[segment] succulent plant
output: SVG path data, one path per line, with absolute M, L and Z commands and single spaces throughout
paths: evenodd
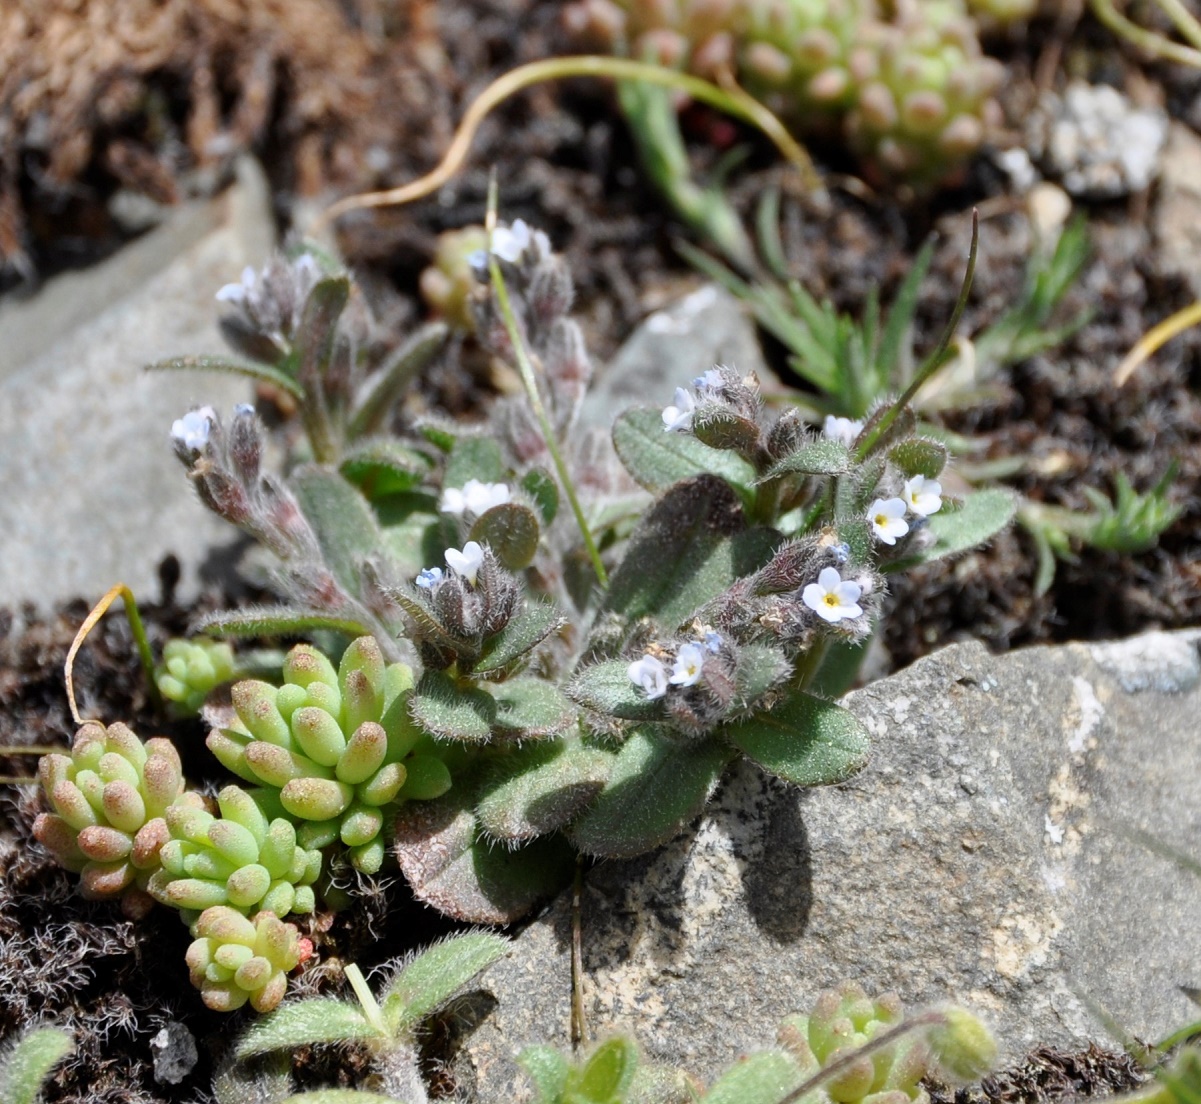
M 282 921 L 270 910 L 261 911 L 251 918 L 230 907 L 217 905 L 204 910 L 193 925 L 194 940 L 185 954 L 193 985 L 200 989 L 204 1003 L 215 1011 L 232 1011 L 249 1002 L 257 1012 L 266 1013 L 277 1007 L 286 993 L 287 974 L 301 962 L 302 942 L 299 930 L 293 925 Z
M 482 226 L 469 226 L 443 232 L 438 238 L 432 262 L 421 274 L 419 283 L 421 294 L 430 308 L 438 315 L 460 330 L 470 330 L 474 328 L 472 300 L 480 285 L 471 260 L 487 247 L 487 230 Z
M 70 755 L 46 754 L 39 762 L 39 780 L 54 812 L 39 814 L 34 825 L 34 834 L 64 868 L 81 874 L 81 894 L 90 899 L 121 898 L 124 911 L 133 916 L 141 915 L 154 903 L 145 891 L 159 866 L 160 849 L 170 837 L 164 814 L 183 791 L 182 767 L 176 749 L 167 738 L 153 738 L 143 744 L 130 728 L 120 722 L 106 727 L 89 721 L 76 732 Z
M 171 837 L 160 849 L 160 867 L 146 887 L 159 902 L 181 910 L 187 923 L 206 908 L 221 905 L 248 914 L 265 909 L 279 915 L 312 912 L 316 904 L 312 885 L 321 871 L 321 852 L 298 845 L 295 825 L 284 815 L 269 816 L 278 800 L 270 791 L 251 793 L 231 784 L 218 793 L 219 817 L 208 811 L 200 795 L 189 792 L 167 809 L 165 819 Z
M 174 638 L 167 642 L 163 650 L 163 662 L 155 671 L 155 682 L 163 697 L 176 704 L 179 712 L 189 716 L 197 714 L 210 691 L 235 677 L 236 667 L 233 649 L 228 643 L 205 638 L 188 639 Z
M 411 669 L 400 663 L 386 665 L 378 644 L 370 637 L 360 637 L 346 649 L 337 670 L 324 655 L 307 644 L 293 647 L 284 662 L 282 687 L 250 679 L 235 684 L 231 695 L 239 721 L 229 728 L 212 731 L 207 746 L 226 767 L 245 780 L 277 789 L 279 800 L 287 814 L 303 822 L 298 835 L 304 848 L 317 849 L 341 839 L 357 868 L 372 873 L 382 866 L 385 847 L 382 835 L 388 809 L 405 800 L 429 800 L 450 788 L 450 773 L 430 740 L 413 722 L 408 711 L 413 684 Z
M 973 153 L 1000 118 L 994 96 L 1002 76 L 1001 65 L 983 55 L 973 18 L 962 0 L 898 0 L 885 4 L 869 0 L 582 0 L 568 11 L 568 24 L 615 49 L 708 76 L 722 65 L 733 66 L 750 92 L 810 132 L 837 125 L 873 175 L 925 184 L 946 178 Z

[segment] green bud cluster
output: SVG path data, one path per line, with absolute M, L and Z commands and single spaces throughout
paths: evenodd
M 233 650 L 228 643 L 202 638 L 191 640 L 176 638 L 167 642 L 163 650 L 163 664 L 155 670 L 155 682 L 163 697 L 177 705 L 180 712 L 189 715 L 197 714 L 210 691 L 235 677 L 236 669 Z
M 219 818 L 207 810 L 200 795 L 188 793 L 166 810 L 165 818 L 170 837 L 159 853 L 161 867 L 150 880 L 147 888 L 157 901 L 183 911 L 185 920 L 214 906 L 224 906 L 246 914 L 266 909 L 277 915 L 312 912 L 316 904 L 312 885 L 321 871 L 321 852 L 298 846 L 295 826 L 285 816 L 270 817 L 264 808 L 273 805 L 273 794 L 252 795 L 236 786 L 227 786 L 218 796 Z
M 804 1077 L 810 1077 L 903 1021 L 903 1010 L 899 998 L 890 993 L 872 1000 L 857 983 L 845 983 L 837 989 L 821 993 L 810 1015 L 797 1015 L 784 1020 L 777 1039 L 801 1067 Z M 906 1104 L 927 1101 L 927 1094 L 920 1084 L 931 1063 L 930 1051 L 921 1033 L 914 1033 L 859 1060 L 823 1086 L 828 1098 L 838 1104 Z
M 270 911 L 262 911 L 251 919 L 232 908 L 219 905 L 205 909 L 193 926 L 194 941 L 185 955 L 192 982 L 200 990 L 204 1004 L 217 1011 L 232 1011 L 249 1002 L 256 1011 L 264 1013 L 277 1008 L 286 991 L 286 975 L 299 964 L 301 956 L 301 935 L 294 925 L 282 921 Z
M 160 863 L 160 850 L 170 837 L 164 814 L 184 790 L 180 757 L 169 740 L 155 737 L 143 744 L 128 726 L 119 723 L 106 727 L 90 722 L 78 729 L 70 755 L 48 754 L 41 758 L 37 773 L 54 813 L 39 814 L 33 832 L 63 866 L 81 875 L 81 893 L 89 899 L 121 898 L 126 913 L 141 916 L 152 903 L 145 892 Z
M 994 97 L 1003 73 L 999 63 L 984 56 L 966 0 L 795 0 L 581 0 L 571 8 L 570 22 L 615 49 L 708 76 L 726 64 L 736 69 L 745 87 L 780 114 L 813 132 L 837 125 L 872 173 L 924 183 L 944 178 L 973 154 L 1000 116 Z M 996 0 L 989 7 L 1010 8 L 1015 5 Z
M 304 822 L 299 831 L 300 844 L 316 850 L 339 840 L 350 849 L 353 864 L 365 872 L 376 872 L 384 860 L 385 844 L 381 835 L 388 806 L 400 801 L 438 797 L 450 787 L 450 773 L 423 731 L 410 718 L 408 706 L 413 684 L 412 670 L 401 662 L 386 666 L 378 644 L 370 637 L 361 637 L 348 647 L 337 670 L 317 649 L 301 644 L 289 651 L 283 669 L 284 684 L 279 687 L 249 679 L 233 686 L 232 699 L 239 723 L 210 733 L 207 746 L 228 769 L 248 782 L 278 789 L 283 810 Z

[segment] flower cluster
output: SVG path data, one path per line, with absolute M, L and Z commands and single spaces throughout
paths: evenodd
M 665 696 L 669 686 L 688 687 L 696 685 L 702 678 L 707 651 L 715 654 L 720 651 L 721 643 L 719 635 L 711 631 L 706 633 L 704 643 L 690 641 L 681 645 L 677 650 L 670 670 L 658 656 L 649 652 L 630 664 L 627 670 L 630 680 L 644 691 L 648 700 L 655 700 Z
M 460 488 L 445 488 L 439 501 L 439 508 L 441 512 L 464 518 L 478 517 L 497 506 L 508 504 L 513 499 L 511 490 L 507 483 L 487 483 L 471 478 Z
M 941 484 L 922 475 L 917 475 L 905 481 L 901 497 L 875 498 L 868 510 L 868 519 L 874 538 L 886 545 L 893 546 L 910 532 L 911 526 L 906 519 L 907 514 L 920 521 L 939 511 L 942 507 Z

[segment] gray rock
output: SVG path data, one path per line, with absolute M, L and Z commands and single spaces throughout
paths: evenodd
M 1201 136 L 1184 124 L 1174 121 L 1170 125 L 1156 201 L 1152 217 L 1156 246 L 1154 254 L 1156 262 L 1163 273 L 1185 277 L 1195 295 L 1201 296 Z
M 608 429 L 617 415 L 633 405 L 669 405 L 676 387 L 687 387 L 693 379 L 719 363 L 747 372 L 752 371 L 767 383 L 769 376 L 753 324 L 736 298 L 716 284 L 706 284 L 677 302 L 649 316 L 629 338 L 608 365 L 600 369 L 581 410 L 581 426 Z
M 57 279 L 26 302 L 5 304 L 0 316 L 0 530 L 5 535 L 0 567 L 0 606 L 30 600 L 43 607 L 79 595 L 93 599 L 121 580 L 142 600 L 158 597 L 157 566 L 169 552 L 178 555 L 184 568 L 180 597 L 187 601 L 198 592 L 198 567 L 214 545 L 230 543 L 233 530 L 203 509 L 170 451 L 170 423 L 199 401 L 223 410 L 249 397 L 247 382 L 235 377 L 142 371 L 146 363 L 174 355 L 221 351 L 214 292 L 249 264 L 264 261 L 275 240 L 267 187 L 260 170 L 247 163 L 236 186 L 214 201 L 183 205 L 159 228 L 91 270 Z
M 586 1018 L 594 1035 L 630 1029 L 652 1054 L 708 1079 L 742 1053 L 770 1044 L 779 1018 L 809 1006 L 819 991 L 849 977 L 875 991 L 896 990 L 909 1007 L 960 1000 L 990 1019 L 1011 1061 L 1036 1044 L 1075 1045 L 1107 1037 L 1077 993 L 1105 1007 L 1127 1030 L 1144 1039 L 1159 1038 L 1197 1014 L 1177 986 L 1201 982 L 1201 882 L 1121 833 L 1126 824 L 1196 855 L 1201 834 L 1201 695 L 1197 675 L 1201 632 L 1147 635 L 1121 644 L 1031 649 L 993 658 L 977 643 L 951 647 L 848 697 L 848 705 L 874 735 L 873 759 L 863 772 L 840 787 L 799 792 L 774 782 L 744 762 L 733 771 L 706 815 L 686 837 L 639 861 L 603 864 L 589 871 L 582 903 Z M 564 896 L 517 938 L 512 956 L 485 975 L 497 1004 L 458 1054 L 458 1073 L 482 1102 L 532 1098 L 512 1058 L 526 1044 L 546 1041 L 567 1047 L 570 1002 L 570 906 Z
M 194 1036 L 186 1025 L 177 1021 L 170 1021 L 162 1027 L 150 1041 L 150 1046 L 153 1053 L 153 1067 L 155 1081 L 160 1084 L 179 1084 L 190 1074 L 198 1060 L 198 1051 Z

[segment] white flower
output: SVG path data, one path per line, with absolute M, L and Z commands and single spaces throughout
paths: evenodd
M 938 512 L 941 508 L 941 483 L 919 475 L 907 481 L 904 486 L 903 498 L 909 510 L 915 515 L 925 517 Z
M 496 506 L 511 502 L 511 491 L 506 483 L 484 483 L 478 480 L 473 479 L 467 481 L 462 489 L 448 488 L 444 490 L 439 503 L 440 512 L 461 516 L 465 514 L 479 516 Z
M 447 565 L 470 584 L 475 585 L 478 572 L 483 560 L 483 548 L 476 541 L 468 541 L 461 550 L 451 548 L 446 550 L 444 555 Z
M 191 451 L 202 451 L 207 444 L 211 430 L 217 420 L 216 413 L 210 405 L 189 412 L 172 423 L 171 437 Z
M 720 389 L 724 384 L 722 372 L 719 368 L 708 369 L 702 376 L 694 379 L 692 385 L 698 392 L 713 391 Z
M 695 401 L 691 393 L 683 388 L 677 388 L 675 392 L 675 403 L 665 408 L 662 412 L 662 419 L 666 431 L 687 431 L 691 429 L 692 419 L 696 406 Z
M 810 583 L 804 589 L 802 596 L 804 604 L 828 622 L 835 623 L 843 619 L 861 616 L 864 611 L 857 603 L 862 591 L 860 584 L 851 580 L 843 581 L 837 569 L 831 566 L 822 570 L 816 583 Z
M 648 654 L 628 666 L 627 673 L 630 680 L 644 691 L 649 700 L 658 699 L 666 693 L 668 682 L 667 672 L 663 663 L 656 657 Z
M 681 686 L 693 686 L 700 680 L 705 656 L 704 648 L 699 643 L 686 643 L 679 648 L 672 672 L 669 680 L 671 684 Z
M 873 533 L 878 540 L 887 545 L 895 545 L 897 539 L 906 535 L 910 527 L 904 519 L 906 508 L 906 502 L 900 498 L 878 499 L 873 501 L 868 511 L 868 519 Z
M 830 415 L 826 417 L 823 427 L 823 435 L 830 440 L 836 441 L 850 448 L 852 444 L 864 427 L 864 421 Z
M 549 237 L 542 231 L 533 229 L 522 219 L 517 219 L 508 227 L 498 227 L 494 229 L 491 238 L 491 252 L 495 257 L 515 265 L 533 245 L 538 253 L 549 255 L 551 251 Z M 482 250 L 469 257 L 469 263 L 476 269 L 487 269 L 487 256 Z
M 240 282 L 227 284 L 219 289 L 215 297 L 217 301 L 241 304 L 245 302 L 248 295 L 255 287 L 257 280 L 257 275 L 254 267 L 246 266 L 243 271 Z
M 434 567 L 421 570 L 415 580 L 415 585 L 425 589 L 433 589 L 442 581 L 443 575 L 442 568 Z
M 722 644 L 722 637 L 717 631 L 707 630 L 703 636 L 703 641 L 705 646 L 708 651 L 715 654 L 720 652 Z

